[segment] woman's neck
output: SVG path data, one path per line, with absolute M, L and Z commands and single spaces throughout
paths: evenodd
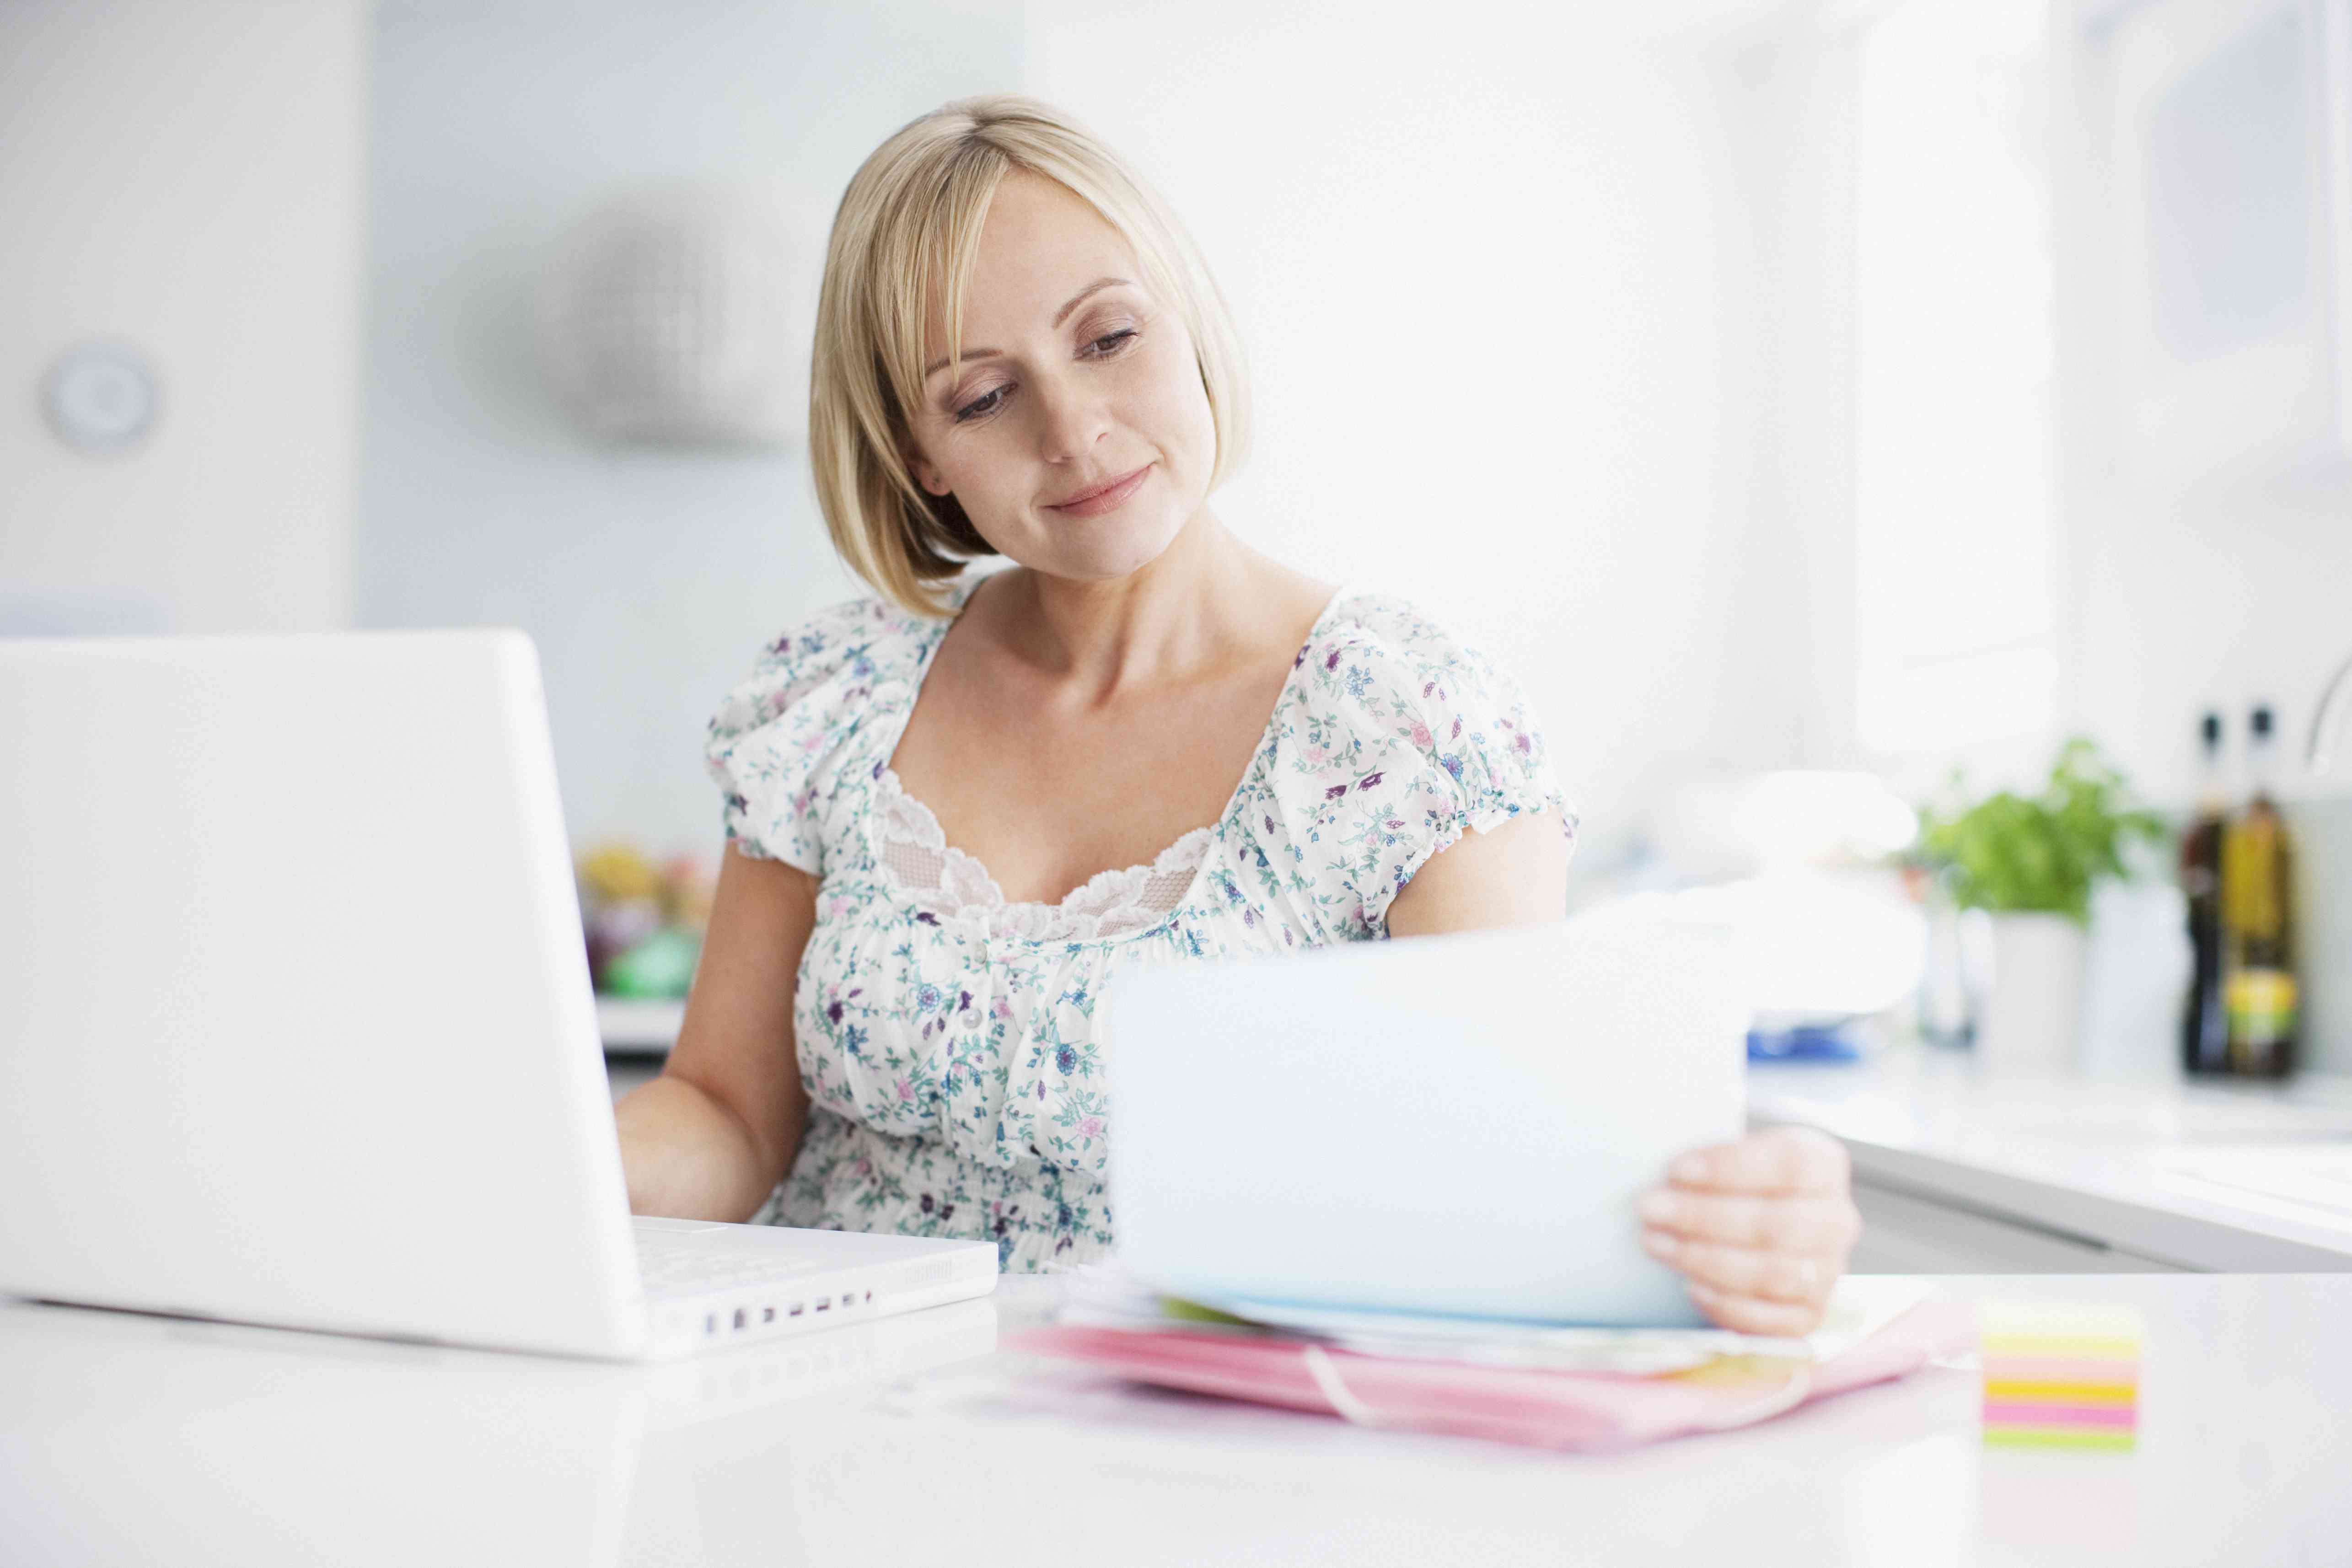
M 1242 543 L 1203 508 L 1153 561 L 1121 578 L 1090 581 L 1057 577 L 1017 566 L 974 597 L 987 601 L 984 630 L 1006 652 L 1074 689 L 1087 701 L 1107 701 L 1131 691 L 1198 678 L 1252 658 L 1294 574 Z

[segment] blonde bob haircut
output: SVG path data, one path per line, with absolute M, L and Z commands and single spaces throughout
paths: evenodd
M 845 563 L 883 598 L 919 616 L 946 616 L 945 584 L 971 559 L 995 553 L 952 496 L 930 497 L 912 476 L 908 409 L 920 406 L 927 305 L 942 300 L 950 353 L 961 343 L 963 302 L 987 211 L 1000 182 L 1016 167 L 1057 182 L 1087 203 L 1128 241 L 1151 295 L 1178 312 L 1192 340 L 1216 437 L 1211 491 L 1239 467 L 1247 448 L 1248 395 L 1243 354 L 1221 293 L 1180 222 L 1145 182 L 1087 131 L 1052 106 L 1017 94 L 992 94 L 955 100 L 900 128 L 870 154 L 848 183 L 831 229 L 817 310 L 812 363 L 809 433 L 814 485 L 830 537 Z

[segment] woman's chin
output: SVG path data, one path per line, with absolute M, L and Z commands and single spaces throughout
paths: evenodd
M 1066 523 L 1056 532 L 1051 552 L 1052 563 L 1039 566 L 1049 574 L 1082 581 L 1108 581 L 1125 577 L 1149 565 L 1165 552 L 1181 531 L 1181 521 L 1155 519 L 1129 521 L 1107 519 Z

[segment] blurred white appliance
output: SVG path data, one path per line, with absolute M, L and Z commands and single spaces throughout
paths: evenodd
M 2303 756 L 2295 795 L 2282 806 L 2301 853 L 2294 866 L 2296 925 L 2301 937 L 2299 961 L 2305 994 L 2301 1047 L 2303 1061 L 2324 1071 L 2352 1072 L 2352 748 L 2343 738 L 2352 728 L 2352 654 L 2330 676 L 2315 706 Z
M 992 1244 L 630 1217 L 606 1081 L 534 647 L 520 631 L 490 629 L 289 636 L 19 639 L 0 647 L 0 1289 L 26 1297 L 328 1331 L 629 1360 L 663 1358 L 990 1292 L 998 1271 Z
M 2115 281 L 2117 408 L 2124 458 L 2137 483 L 2164 489 L 2216 477 L 2333 469 L 2352 459 L 2352 0 L 2150 0 L 2116 8 L 2096 24 L 2086 58 L 2091 93 L 2105 101 L 2109 147 L 2110 233 L 2094 251 Z
M 2302 1062 L 2312 1071 L 2352 1075 L 2352 794 L 2339 785 L 2332 795 L 2282 802 L 2282 810 L 2299 853 L 2294 867 L 2298 971 L 2305 993 L 2298 1048 Z

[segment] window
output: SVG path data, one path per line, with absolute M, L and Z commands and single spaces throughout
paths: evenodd
M 2052 242 L 2043 106 L 2047 19 L 2042 0 L 1901 0 L 1871 21 L 1860 39 L 1854 125 L 1855 624 L 1857 738 L 1863 752 L 1890 762 L 1953 756 L 1979 744 L 2054 736 L 2058 694 Z

